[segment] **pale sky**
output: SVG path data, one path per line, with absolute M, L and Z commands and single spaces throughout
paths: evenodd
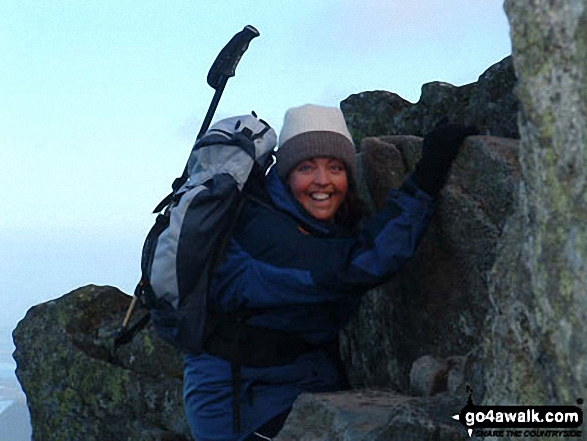
M 140 254 L 143 238 L 154 220 L 151 210 L 167 192 L 173 179 L 180 174 L 214 92 L 205 82 L 208 70 L 222 46 L 248 23 L 262 34 L 253 41 L 227 85 L 215 119 L 254 111 L 278 130 L 286 108 L 310 103 L 336 106 L 351 94 L 372 90 L 388 90 L 417 103 L 423 83 L 441 80 L 458 86 L 476 81 L 481 73 L 511 53 L 509 27 L 500 0 L 315 0 L 311 1 L 237 0 L 128 0 L 3 0 L 0 4 L 0 264 L 0 325 L 15 325 L 32 305 L 61 295 L 86 284 L 115 285 L 130 294 L 139 277 Z

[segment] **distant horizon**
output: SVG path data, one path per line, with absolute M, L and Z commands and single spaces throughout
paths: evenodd
M 26 435 L 30 433 L 30 425 L 26 421 L 25 415 L 28 415 L 28 409 L 26 403 L 26 397 L 15 374 L 16 363 L 12 357 L 12 353 L 14 346 L 11 336 L 11 332 L 5 324 L 0 324 L 0 441 L 30 441 L 30 435 L 26 439 Z M 15 427 L 14 424 L 21 424 L 23 427 Z M 14 411 L 14 415 L 7 415 L 5 414 Z M 4 424 L 7 420 L 11 422 L 11 425 Z M 20 422 L 14 420 L 16 417 Z M 17 437 L 21 435 L 25 437 Z

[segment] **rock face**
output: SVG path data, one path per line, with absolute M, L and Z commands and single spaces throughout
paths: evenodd
M 364 92 L 357 94 L 353 94 L 341 102 L 340 106 L 348 126 L 353 136 L 356 145 L 360 146 L 362 139 L 369 136 L 390 135 L 398 134 L 393 129 L 393 118 L 399 114 L 404 110 L 413 106 L 410 102 L 402 98 L 397 94 L 385 91 L 376 91 L 374 92 Z
M 114 359 L 110 354 L 112 335 L 122 322 L 130 297 L 111 287 L 88 286 L 72 292 L 56 300 L 33 307 L 13 333 L 16 349 L 14 357 L 17 362 L 17 376 L 27 396 L 35 440 L 100 440 L 183 441 L 191 439 L 182 409 L 182 384 L 181 379 L 182 359 L 178 353 L 159 339 L 149 330 L 141 332 L 130 345 L 121 349 Z
M 439 396 L 427 399 L 405 396 L 393 392 L 375 391 L 329 393 L 313 395 L 303 393 L 296 401 L 286 425 L 274 441 L 324 441 L 347 440 L 374 441 L 396 440 L 411 441 L 459 441 L 463 439 L 464 428 L 448 416 L 457 414 L 463 406 L 462 400 L 448 396 Z
M 360 146 L 362 138 L 370 136 L 401 135 L 411 135 L 422 136 L 431 129 L 440 118 L 446 116 L 453 122 L 475 126 L 485 135 L 518 139 L 519 135 L 517 124 L 517 100 L 514 94 L 516 78 L 511 57 L 507 57 L 500 62 L 492 66 L 481 75 L 477 82 L 459 87 L 444 82 L 433 82 L 422 85 L 420 100 L 413 105 L 396 94 L 384 91 L 364 92 L 350 96 L 341 103 L 341 108 L 344 114 L 356 144 Z
M 521 134 L 520 161 L 522 176 L 519 189 L 516 216 L 511 219 L 506 227 L 498 260 L 491 275 L 491 290 L 492 306 L 482 360 L 485 368 L 486 402 L 575 404 L 576 400 L 587 395 L 587 242 L 587 67 L 587 0 L 522 2 L 506 0 L 505 7 L 512 30 L 515 66 L 519 78 L 518 95 L 520 103 L 519 125 Z

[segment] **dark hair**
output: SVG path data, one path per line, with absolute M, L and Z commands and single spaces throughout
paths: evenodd
M 346 196 L 335 214 L 335 222 L 343 226 L 351 232 L 354 233 L 358 233 L 361 221 L 368 215 L 367 205 L 364 200 L 360 198 L 357 191 L 357 187 L 353 176 L 348 175 L 348 188 Z
M 361 224 L 361 222 L 369 213 L 368 207 L 364 200 L 358 195 L 357 186 L 353 174 L 349 172 L 348 168 L 345 163 L 345 169 L 347 176 L 347 193 L 345 197 L 334 216 L 334 222 L 339 225 L 340 225 L 350 233 L 354 234 L 358 234 Z M 286 187 L 291 193 L 291 188 L 288 182 L 291 175 L 291 170 L 285 178 L 281 178 L 286 185 Z

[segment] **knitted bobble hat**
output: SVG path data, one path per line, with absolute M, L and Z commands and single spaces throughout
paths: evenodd
M 313 105 L 308 104 L 298 107 L 290 108 L 286 112 L 279 138 L 279 147 L 276 152 L 276 162 L 275 166 L 280 177 L 285 181 L 293 168 L 302 161 L 308 159 L 316 157 L 331 157 L 341 160 L 345 165 L 349 174 L 354 176 L 356 167 L 355 149 L 352 137 L 347 127 L 342 111 L 338 108 Z

